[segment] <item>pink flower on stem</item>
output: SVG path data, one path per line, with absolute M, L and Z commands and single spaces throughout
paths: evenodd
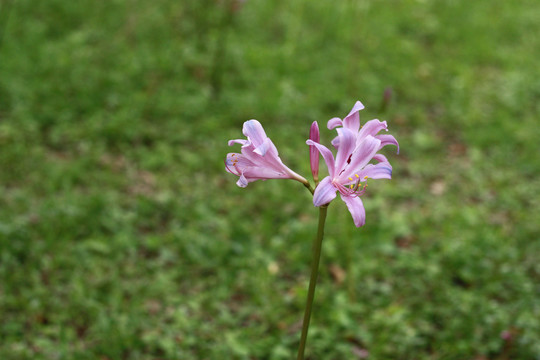
M 243 128 L 243 133 L 247 138 L 246 140 L 242 139 L 230 140 L 227 145 L 231 146 L 235 143 L 242 144 L 241 153 L 228 153 L 225 162 L 226 171 L 240 177 L 236 184 L 240 187 L 246 187 L 249 183 L 257 180 L 276 179 L 293 179 L 301 182 L 307 185 L 307 180 L 284 165 L 273 142 L 267 136 L 261 124 L 256 120 L 249 120 L 244 123 Z
M 399 153 L 399 145 L 396 139 L 391 135 L 376 135 L 383 130 L 388 131 L 386 121 L 379 121 L 378 119 L 374 119 L 367 122 L 362 126 L 360 124 L 360 120 L 359 111 L 364 109 L 364 105 L 359 101 L 357 101 L 348 115 L 342 120 L 336 117 L 329 120 L 327 126 L 330 130 L 340 126 L 348 129 L 357 134 L 357 145 L 366 137 L 370 135 L 381 141 L 380 149 L 387 145 L 394 145 L 398 147 L 398 155 Z M 337 148 L 339 147 L 339 137 L 337 137 L 332 141 L 332 145 Z
M 262 126 L 257 120 L 250 120 L 244 123 L 243 132 L 247 139 L 229 140 L 229 146 L 238 143 L 242 145 L 241 153 L 228 153 L 225 162 L 226 170 L 239 177 L 237 185 L 245 188 L 250 181 L 285 178 L 294 179 L 303 183 L 313 195 L 313 203 L 319 210 L 319 222 L 317 234 L 313 246 L 313 256 L 312 269 L 297 359 L 304 359 L 304 354 L 316 284 L 327 210 L 327 206 L 339 193 L 341 198 L 346 204 L 357 227 L 365 225 L 365 210 L 360 197 L 366 191 L 368 179 L 391 179 L 392 167 L 385 156 L 376 153 L 383 147 L 390 144 L 400 146 L 392 135 L 377 135 L 382 130 L 387 130 L 386 122 L 372 120 L 360 127 L 359 111 L 365 107 L 358 101 L 351 111 L 344 119 L 334 118 L 328 122 L 328 129 L 337 128 L 338 136 L 331 142 L 337 150 L 336 156 L 326 147 L 320 144 L 320 134 L 317 122 L 312 122 L 309 138 L 306 142 L 310 147 L 310 166 L 316 186 L 314 191 L 308 181 L 285 166 L 279 157 L 276 147 L 266 135 Z M 321 154 L 327 166 L 329 175 L 318 184 L 319 160 Z M 360 348 L 357 355 L 366 358 L 370 353 Z M 374 159 L 377 164 L 369 164 Z
M 349 126 L 337 128 L 338 135 L 336 139 L 338 147 L 335 159 L 331 151 L 324 146 L 312 140 L 307 140 L 306 144 L 316 147 L 323 157 L 328 168 L 329 175 L 322 180 L 315 190 L 313 202 L 316 207 L 330 203 L 337 196 L 336 192 L 339 192 L 341 198 L 346 204 L 357 227 L 365 225 L 365 210 L 360 196 L 365 193 L 368 179 L 391 179 L 392 167 L 384 156 L 376 153 L 381 148 L 382 140 L 370 134 L 366 134 L 361 137 L 359 133 L 353 131 Z M 376 164 L 368 164 L 372 159 L 379 162 Z M 347 125 L 348 118 L 344 118 L 344 124 Z

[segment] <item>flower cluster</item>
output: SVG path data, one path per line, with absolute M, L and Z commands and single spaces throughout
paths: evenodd
M 371 120 L 361 126 L 359 113 L 364 107 L 361 102 L 357 102 L 345 119 L 333 118 L 329 120 L 327 126 L 329 130 L 336 129 L 337 135 L 331 142 L 336 151 L 335 157 L 330 149 L 321 144 L 318 123 L 314 122 L 311 127 L 309 138 L 306 142 L 310 149 L 310 162 L 312 174 L 316 185 L 313 196 L 313 202 L 316 207 L 328 204 L 339 194 L 350 212 L 357 227 L 365 225 L 365 212 L 361 197 L 366 191 L 368 179 L 391 179 L 392 167 L 386 157 L 377 152 L 387 145 L 394 145 L 400 147 L 394 136 L 387 134 L 378 134 L 383 130 L 388 131 L 386 121 Z M 295 179 L 309 187 L 309 182 L 283 164 L 273 143 L 266 135 L 260 123 L 254 119 L 244 123 L 243 132 L 247 139 L 231 140 L 228 145 L 242 144 L 241 153 L 228 153 L 225 163 L 227 171 L 239 177 L 237 185 L 245 188 L 248 183 L 256 180 L 277 179 Z M 319 152 L 326 164 L 329 175 L 318 182 L 319 164 Z

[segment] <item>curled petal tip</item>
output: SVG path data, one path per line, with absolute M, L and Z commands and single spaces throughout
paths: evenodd
M 339 118 L 335 117 L 331 119 L 330 119 L 327 124 L 327 128 L 330 130 L 334 129 L 335 127 L 342 126 L 343 124 L 342 120 Z
M 355 106 L 354 104 L 353 110 L 358 111 L 362 110 L 366 107 L 359 101 L 356 101 Z
M 247 140 L 241 139 L 235 139 L 233 140 L 229 140 L 228 142 L 228 146 L 231 146 L 235 144 L 236 143 L 241 144 L 243 146 L 247 144 L 248 142 Z
M 395 145 L 397 148 L 397 154 L 399 154 L 400 149 L 399 144 L 393 135 L 379 135 L 375 137 L 381 141 L 381 148 L 387 145 Z
M 244 175 L 242 173 L 239 178 L 239 179 L 236 184 L 240 187 L 243 188 L 247 187 L 248 183 L 248 182 Z
M 245 122 L 243 126 L 243 133 L 254 146 L 257 147 L 262 144 L 267 137 L 265 132 L 262 126 L 259 121 L 253 119 Z

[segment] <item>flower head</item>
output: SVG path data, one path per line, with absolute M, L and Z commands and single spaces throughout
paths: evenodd
M 390 144 L 398 145 L 394 137 L 390 135 L 377 135 L 379 131 L 386 128 L 386 122 L 381 122 L 377 120 L 368 121 L 361 130 L 358 112 L 364 107 L 361 103 L 357 102 L 347 117 L 343 120 L 336 118 L 330 120 L 328 124 L 329 128 L 341 127 L 337 129 L 338 135 L 332 142 L 337 149 L 336 158 L 328 148 L 310 139 L 306 143 L 317 148 L 323 157 L 328 168 L 329 175 L 321 181 L 315 190 L 313 202 L 316 207 L 327 204 L 335 198 L 338 191 L 341 198 L 346 204 L 353 218 L 355 225 L 359 227 L 365 225 L 365 211 L 360 196 L 365 193 L 368 179 L 391 179 L 392 167 L 385 156 L 377 153 L 384 146 Z M 376 160 L 377 164 L 370 164 L 371 160 Z
M 379 121 L 377 118 L 366 122 L 363 126 L 361 126 L 359 113 L 365 106 L 359 101 L 357 101 L 348 115 L 343 120 L 336 117 L 329 120 L 327 124 L 328 129 L 333 129 L 339 126 L 341 126 L 350 130 L 357 134 L 357 145 L 366 137 L 370 135 L 381 141 L 380 149 L 387 145 L 394 145 L 398 147 L 397 151 L 399 155 L 399 145 L 396 139 L 391 135 L 386 134 L 378 135 L 379 132 L 383 130 L 388 131 L 386 121 Z M 332 145 L 337 148 L 339 147 L 339 137 L 332 140 Z
M 256 120 L 249 120 L 244 123 L 243 128 L 243 133 L 247 139 L 242 139 L 230 140 L 228 143 L 229 147 L 236 143 L 242 144 L 241 153 L 227 153 L 225 164 L 226 171 L 240 177 L 236 184 L 241 187 L 246 187 L 249 183 L 257 180 L 276 179 L 294 179 L 303 183 L 307 183 L 307 180 L 284 165 L 273 142 L 267 136 L 261 124 Z

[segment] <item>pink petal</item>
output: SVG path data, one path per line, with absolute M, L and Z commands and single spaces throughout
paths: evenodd
M 377 164 L 369 164 L 365 166 L 365 168 L 358 173 L 360 179 L 362 179 L 366 176 L 373 179 L 391 179 L 392 171 L 392 166 L 387 162 L 381 162 Z
M 373 156 L 373 160 L 375 160 L 379 162 L 389 162 L 387 158 L 384 155 L 380 154 L 376 154 Z
M 245 145 L 249 142 L 247 140 L 241 139 L 236 139 L 232 140 L 229 140 L 228 142 L 228 146 L 232 146 L 233 145 L 236 143 L 243 145 Z
M 272 142 L 269 138 L 267 138 L 263 140 L 263 141 L 260 145 L 255 148 L 254 153 L 258 154 L 262 156 L 265 156 L 266 153 L 271 146 Z
M 259 161 L 254 162 L 242 154 L 234 153 L 228 153 L 225 162 L 226 171 L 233 174 L 241 177 L 238 182 L 239 186 L 245 187 L 249 183 L 261 179 L 272 179 L 289 178 L 291 177 L 287 170 L 286 166 L 282 165 L 277 167 L 269 166 L 265 163 L 261 161 L 261 156 L 254 158 Z
M 327 124 L 327 128 L 330 130 L 331 130 L 338 126 L 342 126 L 343 124 L 342 120 L 339 118 L 335 117 L 331 119 L 330 119 Z
M 381 148 L 387 145 L 393 145 L 397 146 L 397 152 L 399 155 L 399 145 L 396 139 L 391 135 L 379 135 L 375 137 L 380 140 L 381 140 L 381 143 L 380 148 Z
M 359 173 L 362 169 L 362 168 L 368 164 L 379 149 L 380 141 L 372 136 L 368 136 L 364 139 L 363 139 L 352 154 L 350 162 L 343 173 L 339 175 L 339 183 L 346 183 L 345 179 Z
M 387 125 L 386 121 L 381 122 L 377 119 L 375 119 L 368 121 L 360 130 L 360 131 L 358 135 L 359 139 L 363 138 L 369 135 L 374 136 L 378 134 L 381 130 L 387 130 Z
M 243 169 L 242 173 L 247 179 L 252 181 L 260 179 L 281 179 L 290 178 L 289 174 L 285 170 L 285 168 L 281 169 L 276 169 L 268 167 L 256 166 L 248 167 Z
M 360 127 L 360 122 L 359 111 L 363 109 L 364 109 L 364 105 L 359 101 L 357 101 L 348 115 L 344 118 L 343 122 L 343 126 L 350 129 L 354 132 L 357 133 Z
M 357 195 L 356 197 L 350 196 L 345 196 L 340 194 L 342 200 L 346 203 L 347 207 L 353 218 L 356 227 L 362 227 L 365 223 L 365 210 L 361 199 Z
M 267 137 L 265 132 L 261 124 L 256 120 L 249 120 L 244 123 L 243 128 L 243 133 L 248 139 L 256 148 L 262 144 Z
M 333 176 L 335 171 L 335 163 L 334 158 L 332 153 L 329 149 L 322 145 L 318 143 L 311 140 L 307 140 L 306 143 L 307 145 L 314 146 L 317 148 L 323 157 L 327 166 L 330 175 Z
M 315 146 L 310 146 L 310 165 L 312 174 L 314 179 L 318 178 L 319 164 L 319 160 L 320 154 Z M 320 134 L 318 124 L 315 120 L 311 125 L 309 139 L 313 141 L 318 143 L 320 140 Z
M 244 188 L 247 187 L 248 183 L 248 182 L 244 175 L 242 174 L 241 174 L 238 181 L 236 182 L 237 186 Z
M 282 163 L 280 157 L 279 159 L 279 154 L 276 147 L 269 137 L 267 140 L 269 144 L 269 146 L 265 155 L 267 158 L 270 154 L 273 158 L 278 158 L 280 163 Z
M 332 185 L 330 176 L 327 176 L 320 182 L 316 188 L 314 193 L 313 202 L 316 207 L 327 204 L 333 200 L 336 196 L 337 189 Z
M 347 165 L 347 162 L 353 153 L 356 146 L 356 134 L 347 128 L 339 128 L 337 129 L 339 141 L 339 147 L 337 151 L 335 165 L 337 176 L 342 172 Z
M 255 148 L 253 144 L 244 145 L 241 149 L 242 155 L 251 161 L 259 166 L 263 166 L 276 168 L 280 168 L 285 166 L 282 162 L 278 155 L 277 149 L 270 139 L 266 138 L 259 146 L 258 148 Z

